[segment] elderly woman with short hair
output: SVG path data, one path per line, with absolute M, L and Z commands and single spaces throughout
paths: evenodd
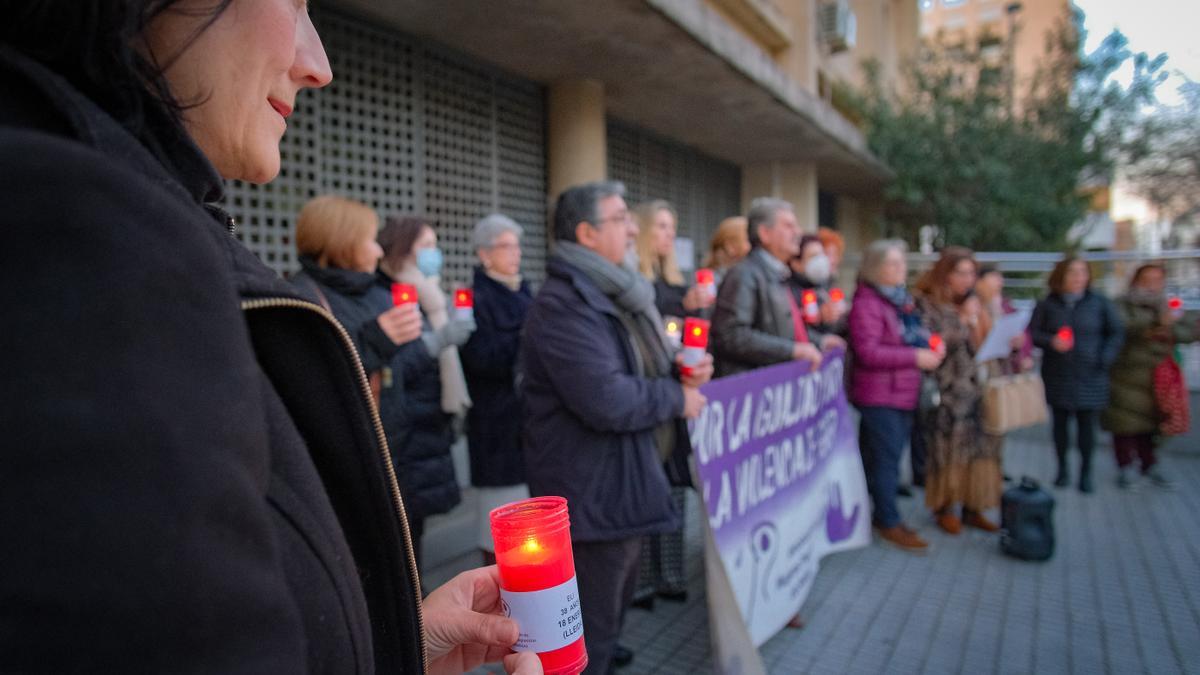
M 521 437 L 521 406 L 515 387 L 515 368 L 523 325 L 532 297 L 528 284 L 520 275 L 522 227 L 509 217 L 493 213 L 479 221 L 474 229 L 473 242 L 479 261 L 474 273 L 474 308 L 476 331 L 460 351 L 473 406 L 466 417 L 472 483 L 479 493 L 478 544 L 487 563 L 495 562 L 488 515 L 494 507 L 528 497 Z
M 881 539 L 904 550 L 923 553 L 928 544 L 902 522 L 895 503 L 900 459 L 913 425 L 913 412 L 918 402 L 922 370 L 934 370 L 943 358 L 928 346 L 928 333 L 923 330 L 914 302 L 905 285 L 907 270 L 904 254 L 907 249 L 904 241 L 891 239 L 873 242 L 865 251 L 858 284 L 849 318 L 849 345 L 852 356 L 850 399 L 860 410 L 860 447 L 874 508 L 873 521 Z

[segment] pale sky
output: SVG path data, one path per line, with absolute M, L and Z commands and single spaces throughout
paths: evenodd
M 1200 0 L 1075 0 L 1075 4 L 1085 13 L 1084 27 L 1088 31 L 1086 49 L 1090 52 L 1116 27 L 1129 38 L 1129 48 L 1134 52 L 1146 52 L 1152 57 L 1162 52 L 1168 53 L 1166 68 L 1172 75 L 1157 89 L 1160 102 L 1171 105 L 1181 102 L 1176 89 L 1182 81 L 1173 71 L 1180 71 L 1196 82 L 1200 82 Z M 1117 77 L 1126 82 L 1132 71 L 1131 67 Z

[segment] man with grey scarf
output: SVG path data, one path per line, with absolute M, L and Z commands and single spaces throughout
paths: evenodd
M 589 663 L 586 673 L 608 674 L 624 614 L 635 587 L 642 536 L 672 531 L 679 524 L 662 460 L 689 450 L 685 419 L 697 417 L 707 402 L 698 389 L 712 376 L 711 356 L 682 377 L 679 359 L 666 339 L 650 285 L 626 259 L 635 226 L 623 198 L 624 186 L 616 182 L 600 182 L 571 187 L 560 195 L 554 213 L 555 248 L 547 266 L 547 279 L 528 311 L 520 357 L 526 466 L 531 495 L 563 495 L 569 502 L 575 562 Z

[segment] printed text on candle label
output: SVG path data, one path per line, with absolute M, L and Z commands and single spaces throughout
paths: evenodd
M 517 592 L 500 589 L 505 614 L 516 620 L 520 627 L 520 637 L 513 647 L 514 651 L 548 652 L 570 645 L 583 636 L 583 628 L 576 577 L 557 586 L 539 591 Z

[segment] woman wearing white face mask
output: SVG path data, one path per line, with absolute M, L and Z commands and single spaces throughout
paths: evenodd
M 811 234 L 804 234 L 800 242 L 800 253 L 790 261 L 792 276 L 788 281 L 788 287 L 797 306 L 805 317 L 810 339 L 825 349 L 834 346 L 845 346 L 844 340 L 836 335 L 835 326 L 825 322 L 820 308 L 830 302 L 829 294 L 825 287 L 832 276 L 832 265 L 818 237 Z

